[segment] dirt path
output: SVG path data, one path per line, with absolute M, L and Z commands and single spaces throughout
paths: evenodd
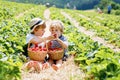
M 50 16 L 50 12 L 49 9 L 46 9 L 44 12 L 44 16 L 46 23 L 46 27 L 47 25 L 45 32 L 43 36 L 46 37 L 50 35 L 51 34 L 49 30 L 49 26 L 51 22 Z
M 49 9 L 46 9 L 44 12 L 44 17 L 46 20 L 50 20 L 50 13 Z
M 87 35 L 88 36 L 90 36 L 92 40 L 96 41 L 100 44 L 102 44 L 107 47 L 108 47 L 114 51 L 117 52 L 119 52 L 120 50 L 119 48 L 111 44 L 108 44 L 107 41 L 106 41 L 103 39 L 99 37 L 95 36 L 95 33 L 91 31 L 85 30 L 87 29 L 81 26 L 79 26 L 79 23 L 74 19 L 70 17 L 67 13 L 63 12 L 60 13 L 63 15 L 71 21 L 74 25 L 76 27 L 80 30 L 79 31 Z
M 85 75 L 79 67 L 75 65 L 74 61 L 74 57 L 72 55 L 67 61 L 63 63 L 62 67 L 57 71 L 53 70 L 51 67 L 47 69 L 43 70 L 39 73 L 31 73 L 23 71 L 22 72 L 22 80 L 84 80 Z M 49 30 L 49 26 L 51 21 L 49 15 L 50 17 L 50 13 L 49 9 L 46 9 L 44 13 L 44 18 L 45 16 L 47 26 L 45 35 L 43 36 L 47 36 L 51 34 L 50 33 L 48 30 Z
M 22 80 L 84 80 L 85 74 L 83 74 L 83 72 L 74 64 L 73 57 L 72 57 L 68 59 L 69 60 L 63 63 L 63 67 L 61 68 L 57 71 L 53 70 L 51 67 L 47 69 L 43 70 L 39 73 L 34 73 L 22 72 Z

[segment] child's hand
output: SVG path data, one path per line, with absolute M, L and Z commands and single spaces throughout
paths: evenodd
M 47 40 L 52 40 L 56 38 L 52 35 L 50 36 L 49 37 L 48 35 Z

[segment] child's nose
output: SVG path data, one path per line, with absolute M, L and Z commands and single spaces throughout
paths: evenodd
M 56 31 L 53 31 L 53 33 L 56 33 Z

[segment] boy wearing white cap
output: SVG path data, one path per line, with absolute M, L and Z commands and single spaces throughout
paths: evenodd
M 47 40 L 51 40 L 54 39 L 54 36 L 49 36 L 44 38 L 42 37 L 45 31 L 46 26 L 45 21 L 44 21 L 39 18 L 35 18 L 31 20 L 29 24 L 31 31 L 31 33 L 29 34 L 27 34 L 26 43 L 30 43 L 37 44 L 41 43 Z

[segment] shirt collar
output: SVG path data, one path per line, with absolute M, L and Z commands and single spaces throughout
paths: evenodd
M 58 38 L 62 38 L 62 34 L 61 36 Z

